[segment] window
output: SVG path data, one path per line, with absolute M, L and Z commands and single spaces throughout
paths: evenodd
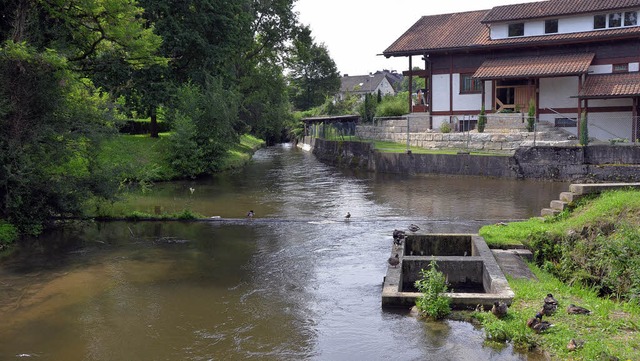
M 606 15 L 595 15 L 594 18 L 594 29 L 601 29 L 606 28 Z
M 472 73 L 467 74 L 460 74 L 460 93 L 478 93 L 482 92 L 482 80 L 474 78 L 472 78 Z
M 546 20 L 545 23 L 545 34 L 558 33 L 558 19 L 554 19 L 550 20 Z
M 515 23 L 513 24 L 509 24 L 508 27 L 508 36 L 511 37 L 524 36 L 524 23 Z
M 629 64 L 627 63 L 622 63 L 620 64 L 613 64 L 613 67 L 612 72 L 615 73 L 624 73 L 629 71 Z
M 608 26 L 609 28 L 616 27 L 621 27 L 622 25 L 622 13 L 611 13 L 613 14 L 609 14 L 609 22 Z
M 637 12 L 625 12 L 624 17 L 624 26 L 633 26 L 637 25 Z
M 577 119 L 575 118 L 555 118 L 555 127 L 577 127 Z

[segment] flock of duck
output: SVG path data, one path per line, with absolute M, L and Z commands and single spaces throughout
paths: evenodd
M 551 293 L 548 293 L 544 299 L 541 309 L 536 313 L 535 317 L 528 319 L 526 325 L 536 333 L 541 333 L 554 326 L 549 321 L 543 320 L 543 317 L 548 317 L 553 315 L 557 310 L 558 306 L 558 302 Z M 495 301 L 490 311 L 498 318 L 504 318 L 508 313 L 508 305 L 502 301 Z M 567 314 L 578 315 L 586 315 L 592 312 L 586 308 L 572 304 L 569 304 L 566 310 Z M 401 245 L 406 236 L 406 232 L 402 230 L 394 229 L 393 234 L 393 244 L 397 246 Z M 573 351 L 583 346 L 584 342 L 581 340 L 571 339 L 567 345 L 568 351 Z M 400 261 L 398 252 L 388 259 L 388 264 L 395 268 L 399 265 Z M 420 227 L 412 223 L 408 228 L 409 231 L 414 233 L 421 229 Z M 347 213 L 347 220 L 351 215 Z
M 548 317 L 554 314 L 557 310 L 558 306 L 558 302 L 550 292 L 544 299 L 541 309 L 536 313 L 535 317 L 528 319 L 527 326 L 535 332 L 541 333 L 554 326 L 550 322 L 543 320 L 543 317 Z M 495 301 L 491 311 L 497 318 L 502 318 L 508 314 L 508 307 L 506 303 L 499 301 Z M 570 304 L 566 310 L 568 314 L 578 315 L 581 314 L 585 315 L 591 313 L 591 311 L 583 307 Z M 584 343 L 584 341 L 573 339 L 571 339 L 567 345 L 568 350 L 573 351 L 581 347 Z
M 394 229 L 392 236 L 393 236 L 393 245 L 397 246 L 401 245 L 406 236 L 406 232 L 402 230 Z M 396 268 L 400 262 L 398 252 L 393 256 L 388 258 L 388 262 L 392 267 Z M 409 231 L 414 233 L 420 230 L 419 226 L 414 224 L 410 224 L 408 228 Z

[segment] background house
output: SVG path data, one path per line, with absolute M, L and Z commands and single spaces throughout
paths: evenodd
M 406 71 L 406 75 L 424 77 L 427 81 L 426 110 L 432 118 L 432 128 L 450 120 L 455 116 L 478 114 L 483 105 L 489 113 L 525 111 L 533 102 L 538 119 L 577 134 L 581 112 L 587 111 L 590 135 L 602 140 L 620 138 L 636 141 L 640 136 L 639 126 L 640 88 L 640 27 L 637 19 L 640 9 L 640 0 L 550 0 L 537 2 L 500 6 L 485 10 L 428 16 L 422 17 L 382 54 L 388 57 L 404 56 L 409 58 L 409 69 L 413 68 L 413 56 L 420 56 L 426 70 L 419 72 Z
M 364 75 L 350 76 L 346 74 L 341 78 L 341 87 L 339 92 L 336 96 L 336 100 L 344 100 L 347 95 L 353 95 L 363 99 L 366 94 L 373 94 L 377 95 L 379 90 L 383 96 L 388 94 L 395 95 L 399 85 L 402 81 L 403 76 L 395 71 L 384 70 Z

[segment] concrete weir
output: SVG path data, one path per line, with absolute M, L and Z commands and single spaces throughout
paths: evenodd
M 468 234 L 416 234 L 407 236 L 401 245 L 393 245 L 392 255 L 399 254 L 400 264 L 395 267 L 389 265 L 384 280 L 382 294 L 382 308 L 403 307 L 410 308 L 421 295 L 414 286 L 415 281 L 420 278 L 420 269 L 428 269 L 431 260 L 435 260 L 437 269 L 445 275 L 452 291 L 446 294 L 451 300 L 451 304 L 454 309 L 472 309 L 479 305 L 489 307 L 497 300 L 511 304 L 514 294 L 491 251 L 482 237 L 478 235 Z

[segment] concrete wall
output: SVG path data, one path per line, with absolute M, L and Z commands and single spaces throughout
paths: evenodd
M 463 175 L 509 178 L 520 178 L 565 181 L 596 182 L 614 181 L 635 182 L 640 181 L 640 147 L 631 145 L 597 145 L 585 147 L 523 147 L 518 149 L 513 156 L 484 156 L 465 154 L 450 155 L 442 154 L 422 154 L 382 153 L 375 151 L 373 143 L 355 142 L 338 142 L 316 139 L 313 153 L 321 160 L 339 166 L 373 171 L 382 173 L 415 174 L 419 173 L 426 174 Z

